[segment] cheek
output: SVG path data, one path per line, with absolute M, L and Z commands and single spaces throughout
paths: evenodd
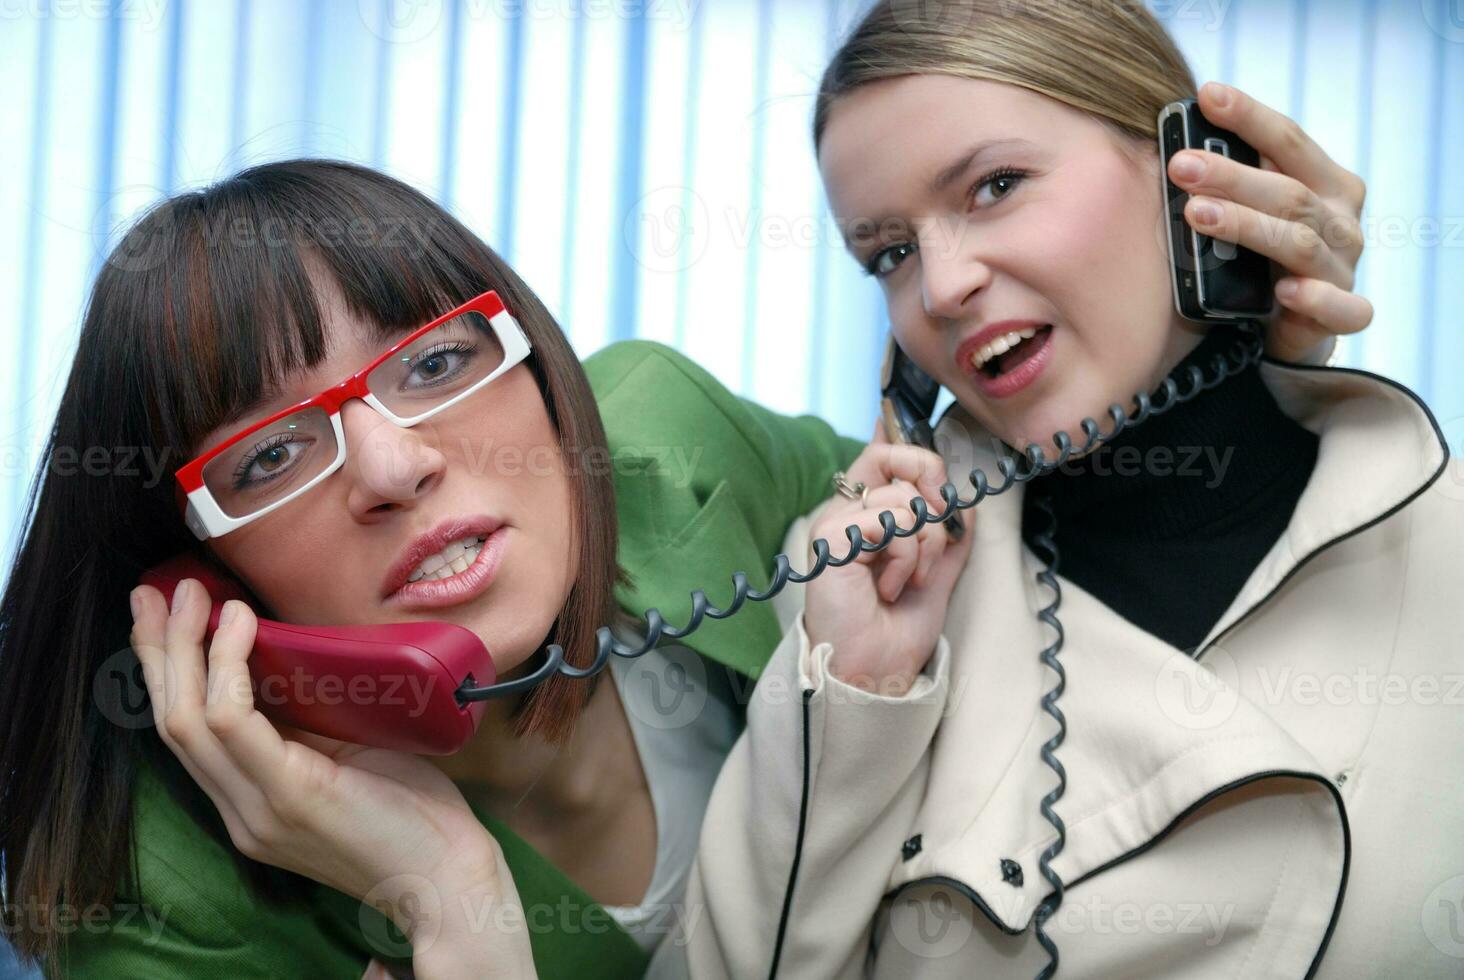
M 1165 252 L 1157 174 L 1151 187 L 1146 173 L 1132 171 L 1131 165 L 1115 157 L 1095 159 L 1091 166 L 1069 169 L 1043 188 L 1042 199 L 1022 210 L 1021 219 L 1013 230 L 1011 246 L 1071 282 L 1122 295 L 1130 291 L 1130 286 L 1153 278 L 1154 260 Z
M 516 574 L 525 581 L 532 579 L 542 595 L 552 594 L 561 575 L 572 575 L 574 557 L 571 512 L 573 506 L 572 467 L 580 465 L 578 457 L 562 453 L 557 434 L 540 399 L 517 399 L 519 409 L 508 415 L 495 416 L 490 427 L 477 426 L 474 433 L 463 436 L 488 448 L 475 459 L 450 458 L 449 467 L 460 467 L 471 494 L 480 497 L 513 525 L 524 542 L 514 560 Z
M 1136 203 L 1128 208 L 1109 205 L 1096 208 L 1088 221 L 1101 230 L 1096 243 L 1091 243 L 1093 267 L 1101 272 L 1092 282 L 1108 287 L 1120 302 L 1131 305 L 1137 314 L 1147 314 L 1155 300 L 1168 301 L 1168 256 L 1157 202 L 1147 196 L 1136 195 L 1136 188 L 1128 188 L 1127 199 Z M 1114 202 L 1125 199 L 1125 195 L 1115 193 Z
M 1071 328 L 1070 335 L 1085 358 L 1107 364 L 1141 364 L 1162 346 L 1172 307 L 1167 256 L 1157 190 L 1146 194 L 1141 175 L 1118 172 L 1081 185 L 1071 185 L 1041 204 L 1041 213 L 1012 233 L 1010 257 L 1020 265 L 1025 284 L 1050 303 L 1056 315 Z
M 333 526 L 325 513 L 312 514 L 311 509 L 322 504 L 327 495 L 320 494 L 318 500 L 309 495 L 229 535 L 226 547 L 214 551 L 232 569 L 248 569 L 246 585 L 267 608 L 255 610 L 261 615 L 282 621 L 304 624 L 342 622 L 343 583 L 369 578 L 370 565 L 360 562 L 338 562 L 332 558 L 340 549 L 323 530 Z M 384 573 L 384 565 L 376 573 Z
M 1076 191 L 1042 203 L 1040 214 L 1023 214 L 1024 220 L 1014 225 L 1008 244 L 1008 255 L 1014 260 L 1020 257 L 1022 275 L 1038 292 L 1055 302 L 1076 301 L 1085 305 L 1098 304 L 1100 308 L 1127 302 L 1132 296 L 1132 288 L 1152 257 L 1148 215 L 1123 206 L 1122 202 L 1131 199 L 1120 193 L 1104 194 Z M 1065 310 L 1070 316 L 1083 310 Z
M 1076 444 L 1082 442 L 1081 418 L 1092 417 L 1108 430 L 1107 407 L 1114 402 L 1126 403 L 1133 392 L 1145 387 L 1150 368 L 1162 355 L 1171 319 L 1172 303 L 1156 193 L 1152 198 L 1130 179 L 1094 182 L 1109 189 L 1103 194 L 1077 186 L 1022 212 L 1023 221 L 1003 240 L 1006 270 L 1020 281 L 1020 287 L 1065 327 L 1062 346 L 1042 398 L 1023 406 L 992 406 L 980 400 L 968 406 L 975 416 L 1018 448 L 1034 442 L 1055 454 L 1052 433 L 1065 429 Z

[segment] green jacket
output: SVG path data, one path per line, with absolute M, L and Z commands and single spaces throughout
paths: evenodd
M 745 570 L 753 587 L 762 588 L 789 524 L 829 496 L 831 472 L 850 463 L 862 447 L 814 417 L 785 417 L 733 395 L 707 372 L 667 346 L 632 340 L 612 345 L 586 360 L 585 367 L 602 413 L 612 460 L 620 526 L 619 559 L 635 581 L 617 594 L 621 606 L 638 617 L 654 606 L 674 625 L 687 621 L 691 588 L 702 587 L 719 606 L 730 598 L 732 573 Z M 370 959 L 410 960 L 410 948 L 377 910 L 321 885 L 310 908 L 276 905 L 253 895 L 228 853 L 177 806 L 149 768 L 141 767 L 135 805 L 139 894 L 124 894 L 103 927 L 81 923 L 69 934 L 62 975 L 77 978 L 338 978 L 356 980 Z M 503 848 L 525 909 L 538 910 L 542 927 L 531 931 L 535 963 L 543 980 L 639 976 L 646 959 L 634 940 L 562 873 L 498 821 L 475 811 Z M 782 636 L 769 604 L 748 602 L 732 620 L 707 621 L 684 642 L 703 655 L 755 678 Z

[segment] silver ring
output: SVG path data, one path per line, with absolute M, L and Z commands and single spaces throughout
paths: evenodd
M 859 500 L 862 506 L 867 507 L 867 500 L 869 489 L 863 481 L 850 483 L 844 471 L 836 471 L 832 477 L 833 487 L 843 496 L 852 500 Z

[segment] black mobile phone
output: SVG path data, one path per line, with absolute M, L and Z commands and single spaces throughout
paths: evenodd
M 1235 133 L 1214 125 L 1203 116 L 1195 99 L 1188 98 L 1167 104 L 1158 114 L 1161 190 L 1167 211 L 1168 232 L 1167 240 L 1176 309 L 1186 319 L 1210 323 L 1267 317 L 1276 312 L 1266 257 L 1247 248 L 1199 233 L 1186 222 L 1183 211 L 1190 195 L 1168 179 L 1168 164 L 1175 153 L 1185 149 L 1199 149 L 1219 153 L 1246 165 L 1260 167 L 1259 153 Z
M 882 419 L 886 435 L 893 441 L 917 445 L 934 451 L 934 433 L 931 420 L 940 389 L 939 383 L 921 369 L 902 351 L 892 334 L 888 341 L 880 378 Z M 959 540 L 965 531 L 964 521 L 959 513 L 954 513 L 943 523 L 953 539 Z

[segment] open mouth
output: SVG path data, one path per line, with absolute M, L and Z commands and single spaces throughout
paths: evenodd
M 417 611 L 454 606 L 474 599 L 490 588 L 495 581 L 507 547 L 511 529 L 506 523 L 498 526 L 485 535 L 469 533 L 448 543 L 444 548 L 422 560 L 399 587 L 385 597 L 385 601 L 395 609 Z
M 1039 351 L 1052 331 L 1052 324 L 1045 324 L 1039 328 L 1026 330 L 996 338 L 971 356 L 971 367 L 989 379 L 995 379 L 1011 372 Z
M 425 580 L 440 580 L 450 578 L 465 571 L 475 562 L 488 535 L 472 535 L 450 543 L 443 549 L 423 560 L 411 574 L 407 580 L 409 584 Z

